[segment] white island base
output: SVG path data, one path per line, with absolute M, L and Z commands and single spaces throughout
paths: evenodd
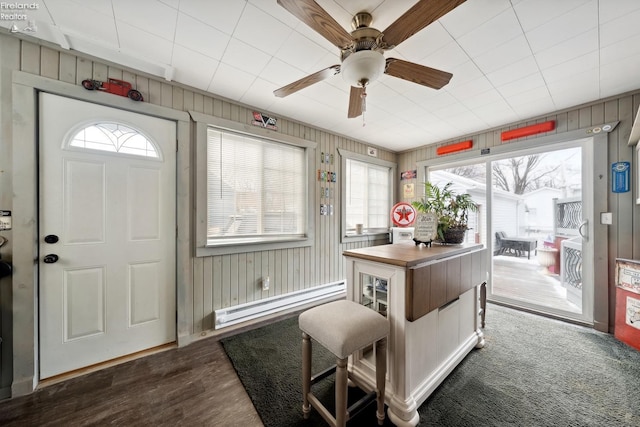
M 388 405 L 388 418 L 397 426 L 416 426 L 419 421 L 418 408 L 472 349 L 484 347 L 484 337 L 480 327 L 480 285 L 486 281 L 486 250 L 481 245 L 439 246 L 428 248 L 407 243 L 372 247 L 347 251 L 343 254 L 347 262 L 347 298 L 386 313 L 391 326 L 387 350 L 387 379 L 385 400 Z M 375 351 L 369 348 L 351 356 L 349 363 L 350 378 L 362 389 L 372 391 L 375 384 Z

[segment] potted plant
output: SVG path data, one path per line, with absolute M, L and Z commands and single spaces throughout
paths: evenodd
M 452 190 L 453 183 L 449 182 L 445 186 L 441 188 L 430 182 L 425 182 L 425 196 L 419 201 L 414 201 L 412 204 L 417 211 L 427 213 L 432 212 L 437 216 L 438 220 L 437 232 L 439 240 L 444 243 L 451 243 L 458 244 L 463 242 L 465 233 L 468 229 L 468 213 L 477 211 L 478 207 L 469 194 L 465 193 L 458 194 Z

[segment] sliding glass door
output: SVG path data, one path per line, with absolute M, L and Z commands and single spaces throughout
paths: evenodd
M 479 209 L 470 223 L 471 230 L 467 232 L 466 241 L 484 243 L 491 253 L 489 270 L 488 295 L 490 300 L 587 323 L 593 322 L 593 261 L 593 246 L 588 237 L 593 199 L 592 186 L 585 184 L 592 181 L 592 157 L 587 142 L 583 141 L 548 149 L 525 150 L 507 155 L 490 157 L 477 162 L 428 168 L 428 180 L 441 185 L 452 181 L 458 191 L 462 190 L 471 194 Z

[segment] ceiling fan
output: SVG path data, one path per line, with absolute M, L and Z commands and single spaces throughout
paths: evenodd
M 349 118 L 359 117 L 366 108 L 366 86 L 377 79 L 383 73 L 435 89 L 440 89 L 450 81 L 452 74 L 447 72 L 394 58 L 384 58 L 384 51 L 392 49 L 402 42 L 466 1 L 467 0 L 420 0 L 386 29 L 382 32 L 370 26 L 373 17 L 367 12 L 357 13 L 352 20 L 352 30 L 350 34 L 339 24 L 314 0 L 277 0 L 278 4 L 284 8 L 340 49 L 341 64 L 331 66 L 287 85 L 274 91 L 275 96 L 284 97 L 340 73 L 345 81 L 351 86 L 348 113 Z

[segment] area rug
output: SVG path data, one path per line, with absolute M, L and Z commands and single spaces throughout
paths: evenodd
M 640 353 L 609 335 L 586 328 L 495 305 L 488 304 L 485 333 L 486 344 L 483 349 L 474 349 L 419 408 L 421 426 L 640 426 Z M 322 426 L 326 425 L 315 410 L 307 421 L 301 417 L 301 337 L 296 317 L 224 339 L 222 343 L 265 426 L 269 427 Z M 334 363 L 334 357 L 319 345 L 313 345 L 313 373 Z M 327 406 L 333 408 L 333 376 L 314 385 L 314 391 Z M 375 403 L 349 422 L 347 426 L 376 426 Z M 350 399 L 356 399 L 360 390 L 350 390 Z

